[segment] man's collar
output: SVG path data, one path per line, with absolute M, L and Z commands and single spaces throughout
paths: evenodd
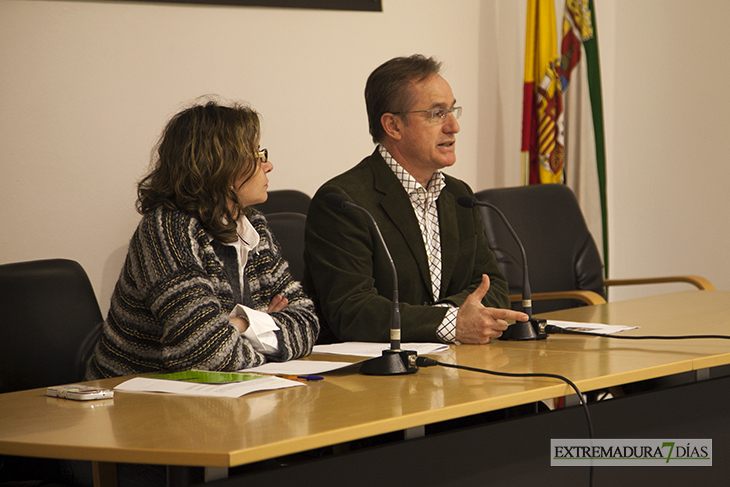
M 397 162 L 383 145 L 379 144 L 377 149 L 384 160 L 394 173 L 405 189 L 408 194 L 414 193 L 420 187 L 427 191 L 435 193 L 437 198 L 445 184 L 445 178 L 441 170 L 435 171 L 425 188 L 402 166 Z

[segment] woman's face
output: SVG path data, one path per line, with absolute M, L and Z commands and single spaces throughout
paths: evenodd
M 268 179 L 267 174 L 273 170 L 273 164 L 268 159 L 268 153 L 265 148 L 259 152 L 256 169 L 254 173 L 248 180 L 243 176 L 239 176 L 234 182 L 233 188 L 239 199 L 241 204 L 245 207 L 262 203 L 267 200 Z

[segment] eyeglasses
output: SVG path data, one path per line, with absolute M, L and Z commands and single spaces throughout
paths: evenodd
M 265 149 L 262 149 L 257 152 L 257 156 L 259 160 L 262 164 L 268 162 L 268 151 L 265 147 Z
M 441 122 L 445 121 L 449 114 L 453 115 L 456 120 L 461 116 L 462 111 L 462 107 L 454 107 L 450 109 L 441 108 L 435 109 L 413 111 L 401 112 L 392 112 L 395 114 L 424 113 L 429 113 L 430 115 L 429 120 L 435 122 Z

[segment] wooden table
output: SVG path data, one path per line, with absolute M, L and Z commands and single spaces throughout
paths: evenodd
M 46 397 L 43 388 L 0 395 L 0 454 L 86 460 L 97 462 L 122 462 L 213 467 L 230 467 L 443 421 L 572 394 L 572 390 L 562 381 L 541 378 L 519 379 L 498 377 L 439 367 L 423 368 L 414 375 L 385 377 L 363 376 L 353 366 L 326 375 L 325 381 L 311 382 L 305 387 L 258 393 L 235 399 L 193 397 L 159 394 L 117 392 L 113 400 L 86 403 Z M 658 341 L 630 341 L 556 334 L 543 341 L 523 342 L 496 341 L 486 346 L 452 346 L 448 352 L 432 356 L 441 361 L 506 372 L 543 372 L 561 374 L 573 380 L 583 392 L 730 364 L 730 340 Z M 541 317 L 641 327 L 623 334 L 726 334 L 730 332 L 730 291 L 689 291 L 550 313 Z M 90 382 L 103 387 L 113 387 L 126 378 Z M 332 356 L 312 356 L 324 360 Z

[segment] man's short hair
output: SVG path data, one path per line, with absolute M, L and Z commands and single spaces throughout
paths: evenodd
M 385 134 L 381 122 L 381 118 L 384 113 L 400 113 L 408 111 L 414 104 L 411 87 L 413 83 L 421 82 L 440 71 L 441 64 L 432 57 L 428 58 L 419 54 L 408 57 L 397 57 L 390 60 L 381 65 L 372 72 L 367 81 L 365 89 L 365 96 L 369 125 L 369 130 L 375 143 L 381 142 Z

